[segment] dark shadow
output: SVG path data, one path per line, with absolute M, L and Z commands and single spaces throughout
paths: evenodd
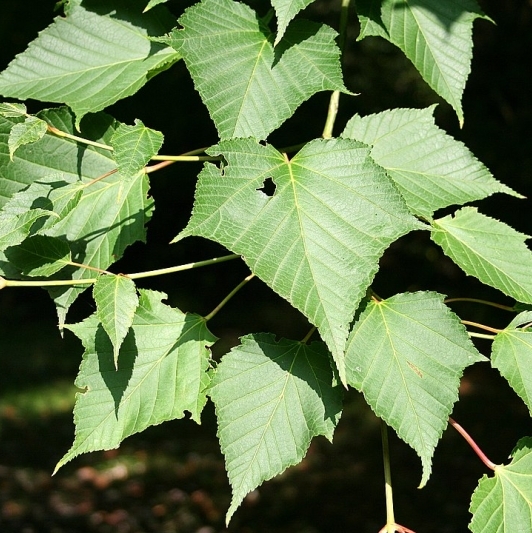
M 125 391 L 131 378 L 135 361 L 138 355 L 138 351 L 134 332 L 132 328 L 126 336 L 120 349 L 118 364 L 118 369 L 115 367 L 113 355 L 113 346 L 107 334 L 104 330 L 102 325 L 98 324 L 97 330 L 95 336 L 95 348 L 99 366 L 99 371 L 107 387 L 112 394 L 115 405 L 115 414 L 118 419 L 118 410 Z

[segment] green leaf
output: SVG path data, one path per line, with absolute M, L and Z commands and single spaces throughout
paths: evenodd
M 150 0 L 148 4 L 146 6 L 144 10 L 145 13 L 157 5 L 167 2 L 169 0 Z
M 33 182 L 30 186 L 14 195 L 4 206 L 0 211 L 0 249 L 19 244 L 35 229 L 34 222 L 39 219 L 47 218 L 47 220 L 39 223 L 38 232 L 52 226 L 73 209 L 78 203 L 82 193 L 80 183 L 67 184 L 58 176 L 53 175 Z
M 443 304 L 443 296 L 433 292 L 400 294 L 380 302 L 370 301 L 355 324 L 349 338 L 346 353 L 346 368 L 348 383 L 364 394 L 366 400 L 376 414 L 395 430 L 400 438 L 410 445 L 420 456 L 424 468 L 420 486 L 424 486 L 430 476 L 432 458 L 436 445 L 448 423 L 448 418 L 457 399 L 459 383 L 464 368 L 478 361 L 486 360 L 475 348 L 459 318 Z
M 133 322 L 134 315 L 139 303 L 134 281 L 132 279 L 118 275 L 103 275 L 98 277 L 96 282 L 93 287 L 93 295 L 97 308 L 96 314 L 113 345 L 113 355 L 115 367 L 118 369 L 118 359 L 120 347 Z
M 121 257 L 126 247 L 134 242 L 145 239 L 145 225 L 151 216 L 153 201 L 148 195 L 149 182 L 146 174 L 140 173 L 125 181 L 116 173 L 96 182 L 93 179 L 103 176 L 116 168 L 112 152 L 91 146 L 85 147 L 69 139 L 47 135 L 29 147 L 23 146 L 15 153 L 14 163 L 10 162 L 7 152 L 2 158 L 2 147 L 0 143 L 0 171 L 4 177 L 0 182 L 0 197 L 3 188 L 12 194 L 26 183 L 50 179 L 50 173 L 57 177 L 56 187 L 70 186 L 49 195 L 53 200 L 54 210 L 60 210 L 61 215 L 53 224 L 51 216 L 40 231 L 46 235 L 66 239 L 70 245 L 74 262 L 105 270 Z M 87 138 L 108 145 L 118 124 L 110 117 L 102 113 L 85 118 L 83 122 L 82 134 Z M 85 287 L 57 287 L 48 290 L 56 303 L 60 325 L 64 323 L 66 314 L 70 306 Z M 45 112 L 39 116 L 55 127 L 68 133 L 74 133 L 74 118 L 68 110 L 63 108 Z M 94 272 L 84 268 L 69 267 L 61 273 L 61 279 L 81 279 L 94 277 Z M 46 197 L 48 193 L 40 192 L 36 189 L 36 198 Z M 25 197 L 31 208 L 31 198 Z
M 6 256 L 11 263 L 25 275 L 30 276 L 50 276 L 71 263 L 71 253 L 68 244 L 63 240 L 56 238 L 38 235 L 36 235 L 26 239 L 23 243 L 17 246 L 8 248 L 5 252 Z
M 262 483 L 302 460 L 314 435 L 325 435 L 330 441 L 340 416 L 342 403 L 342 389 L 336 384 L 325 345 L 315 342 L 310 345 L 284 339 L 276 342 L 272 334 L 255 334 L 241 337 L 242 344 L 223 357 L 214 375 L 210 396 L 215 404 L 218 423 L 218 435 L 234 497 L 226 516 L 227 523 L 246 495 Z
M 176 240 L 192 235 L 199 235 L 216 241 L 242 256 L 253 272 L 304 314 L 316 326 L 332 353 L 344 383 L 344 351 L 349 325 L 360 302 L 378 269 L 378 260 L 390 243 L 411 230 L 425 228 L 409 214 L 401 197 L 383 171 L 370 159 L 368 147 L 351 140 L 316 140 L 309 143 L 290 161 L 271 146 L 263 146 L 249 139 L 222 142 L 208 152 L 222 155 L 227 163 L 222 172 L 215 166 L 207 163 L 199 177 L 193 213 L 188 225 Z M 267 196 L 261 189 L 270 178 L 277 189 L 272 197 Z
M 472 25 L 476 18 L 487 18 L 482 12 L 475 0 L 454 0 L 450 3 L 439 0 L 418 0 L 414 3 L 403 0 L 382 0 L 378 2 L 371 0 L 357 0 L 357 11 L 362 29 L 359 39 L 369 36 L 381 36 L 400 48 L 412 62 L 428 85 L 454 108 L 462 125 L 463 114 L 461 101 L 467 78 L 469 74 L 472 55 Z M 381 5 L 380 13 L 376 6 Z
M 435 125 L 433 116 L 434 106 L 424 109 L 396 109 L 363 117 L 356 115 L 348 122 L 342 136 L 360 141 L 372 146 L 371 155 L 378 164 L 386 169 L 389 176 L 393 179 L 411 210 L 418 215 L 430 218 L 436 210 L 455 204 L 462 204 L 484 198 L 496 192 L 501 192 L 520 197 L 508 187 L 495 180 L 487 168 L 474 157 L 464 144 L 447 135 Z
M 514 533 L 528 533 L 532 528 L 532 437 L 520 439 L 512 454 L 512 462 L 506 466 L 496 466 L 494 477 L 488 478 L 485 474 L 480 481 L 472 496 L 470 508 L 473 517 L 469 527 L 473 533 L 509 532 Z
M 336 34 L 331 28 L 306 21 L 299 21 L 292 24 L 275 50 L 272 44 L 273 34 L 249 7 L 231 0 L 205 0 L 188 9 L 179 20 L 184 29 L 174 31 L 165 41 L 182 53 L 197 90 L 209 111 L 221 138 L 248 137 L 264 139 L 294 113 L 297 107 L 315 93 L 326 90 L 337 90 L 348 92 L 343 85 L 339 60 L 339 51 L 334 42 Z
M 130 126 L 123 124 L 119 124 L 111 140 L 111 144 L 114 149 L 113 155 L 121 175 L 127 178 L 133 176 L 143 169 L 153 156 L 157 154 L 163 143 L 163 135 L 159 132 L 146 127 L 141 121 L 137 119 L 134 126 Z
M 86 113 L 99 111 L 119 100 L 133 94 L 145 84 L 152 75 L 168 67 L 180 58 L 173 49 L 151 41 L 149 37 L 163 35 L 175 25 L 173 18 L 166 10 L 154 12 L 142 16 L 134 11 L 131 1 L 115 2 L 100 14 L 76 5 L 71 8 L 67 17 L 59 17 L 30 44 L 26 51 L 15 58 L 0 76 L 0 94 L 20 99 L 30 98 L 43 101 L 65 103 L 71 107 L 77 116 L 76 127 Z M 137 1 L 140 12 L 142 2 Z
M 523 400 L 532 415 L 532 332 L 522 325 L 529 325 L 532 321 L 532 310 L 521 313 L 501 332 L 497 334 L 493 343 L 491 362 L 493 367 L 498 369 L 502 376 L 506 378 L 513 389 Z
M 75 384 L 85 391 L 77 394 L 74 416 L 76 427 L 75 439 L 72 447 L 58 463 L 56 470 L 79 454 L 99 450 L 106 450 L 118 447 L 123 439 L 152 425 L 183 417 L 188 410 L 197 423 L 206 402 L 206 389 L 209 384 L 209 347 L 216 339 L 207 329 L 203 318 L 195 315 L 185 314 L 160 302 L 166 295 L 152 291 L 140 290 L 140 300 L 131 328 L 120 349 L 119 368 L 115 369 L 112 344 L 95 314 L 80 323 L 66 326 L 80 338 L 85 348 L 83 359 Z
M 21 146 L 27 144 L 31 144 L 41 139 L 47 133 L 47 126 L 46 122 L 36 117 L 32 116 L 26 118 L 26 120 L 22 123 L 15 124 L 11 130 L 8 142 L 10 157 L 13 161 L 14 152 Z
M 313 2 L 313 0 L 272 0 L 271 4 L 275 10 L 277 21 L 277 34 L 274 45 L 277 45 L 283 37 L 290 22 L 299 12 Z
M 0 105 L 0 116 L 11 118 L 16 117 L 23 117 L 27 112 L 26 106 L 24 104 L 16 103 L 2 102 Z
M 476 208 L 465 207 L 455 213 L 433 222 L 432 238 L 454 262 L 468 274 L 476 277 L 481 281 L 524 303 L 532 303 L 532 254 L 524 242 L 528 237 L 503 223 L 479 213 Z

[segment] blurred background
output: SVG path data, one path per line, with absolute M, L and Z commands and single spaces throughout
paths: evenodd
M 67 331 L 63 340 L 57 331 L 54 305 L 44 290 L 12 289 L 0 291 L 0 531 L 8 533 L 174 533 L 212 533 L 224 531 L 224 516 L 231 496 L 218 444 L 212 406 L 206 408 L 200 427 L 189 420 L 170 421 L 127 439 L 119 450 L 89 454 L 75 459 L 51 478 L 51 471 L 73 442 L 74 381 L 82 354 L 81 344 Z M 497 24 L 478 19 L 474 25 L 474 60 L 464 99 L 465 124 L 461 130 L 452 109 L 423 83 L 414 68 L 391 44 L 372 38 L 356 43 L 358 28 L 352 14 L 345 60 L 345 85 L 360 96 L 341 98 L 336 134 L 355 112 L 363 115 L 394 107 L 423 107 L 440 102 L 435 114 L 438 125 L 466 145 L 503 182 L 528 197 L 532 192 L 532 2 L 528 0 L 481 0 L 481 7 Z M 357 392 L 347 393 L 345 409 L 332 445 L 320 438 L 314 440 L 305 461 L 254 491 L 235 514 L 228 531 L 243 533 L 290 532 L 296 533 L 377 532 L 385 522 L 384 494 L 379 422 Z M 413 451 L 390 432 L 396 519 L 416 532 L 467 532 L 469 499 L 481 475 L 489 473 L 457 433 L 448 428 L 435 453 L 432 480 L 420 491 L 421 463 Z M 148 243 L 131 246 L 115 270 L 124 272 L 150 270 L 226 254 L 224 248 L 195 237 L 171 246 L 167 244 L 188 221 L 199 164 L 178 164 L 151 175 L 151 190 L 157 209 L 148 231 Z M 135 117 L 166 135 L 163 153 L 177 154 L 216 142 L 216 133 L 182 63 L 155 78 L 135 96 L 115 104 L 107 111 L 120 121 L 132 124 Z M 467 428 L 493 462 L 504 463 L 520 436 L 532 435 L 528 411 L 507 384 L 485 364 L 467 369 L 453 416 Z M 442 255 L 425 234 L 417 232 L 400 239 L 385 254 L 373 288 L 383 297 L 410 290 L 435 290 L 449 296 L 480 297 L 512 305 L 509 299 L 469 278 Z M 214 348 L 218 358 L 245 333 L 267 331 L 292 339 L 300 339 L 309 331 L 307 320 L 258 280 L 251 281 L 209 325 L 220 340 Z M 138 285 L 167 292 L 170 304 L 205 316 L 248 272 L 243 263 L 234 261 L 203 269 L 147 280 Z M 53 20 L 55 0 L 2 0 L 0 20 L 0 70 Z M 269 140 L 278 147 L 321 136 L 329 95 L 324 93 L 312 97 Z M 505 221 L 523 233 L 532 233 L 532 202 L 498 195 L 479 203 L 482 212 Z M 512 319 L 508 314 L 472 304 L 452 305 L 462 318 L 502 328 Z M 307 8 L 305 16 L 337 26 L 340 0 L 320 0 Z M 68 317 L 73 324 L 95 311 L 88 291 L 74 305 Z M 167 7 L 178 17 L 191 1 L 171 0 Z M 249 1 L 263 15 L 268 8 L 265 2 Z M 478 342 L 479 350 L 489 356 L 490 343 Z M 29 102 L 30 112 L 36 112 L 42 104 Z

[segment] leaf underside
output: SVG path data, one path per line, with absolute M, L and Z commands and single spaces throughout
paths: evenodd
M 218 242 L 242 256 L 253 272 L 304 314 L 316 326 L 332 353 L 344 383 L 344 351 L 349 325 L 377 270 L 379 258 L 390 243 L 411 230 L 423 228 L 408 212 L 401 197 L 383 171 L 372 162 L 367 147 L 353 140 L 317 140 L 308 144 L 290 161 L 271 146 L 263 146 L 252 140 L 223 141 L 209 153 L 222 155 L 227 163 L 222 172 L 212 164 L 207 164 L 199 177 L 193 214 L 187 226 L 175 240 L 193 235 L 202 236 Z M 260 190 L 269 177 L 277 188 L 271 197 Z
M 448 418 L 458 397 L 458 387 L 464 368 L 476 362 L 486 360 L 476 350 L 459 318 L 443 304 L 443 296 L 435 292 L 399 294 L 381 302 L 370 301 L 356 322 L 349 338 L 346 351 L 346 370 L 348 383 L 363 393 L 368 403 L 378 416 L 395 429 L 399 437 L 409 444 L 420 456 L 424 468 L 420 486 L 424 486 L 430 476 L 432 458 L 436 445 L 448 423 Z
M 117 448 L 126 437 L 162 422 L 184 417 L 186 410 L 190 412 L 193 419 L 199 423 L 201 412 L 206 402 L 206 392 L 210 379 L 208 373 L 210 352 L 208 348 L 216 339 L 208 330 L 202 317 L 183 313 L 162 303 L 166 295 L 154 291 L 140 290 L 140 301 L 133 320 L 132 326 L 121 347 L 117 370 L 114 363 L 113 346 L 95 313 L 80 323 L 66 326 L 80 338 L 85 348 L 83 359 L 75 385 L 86 392 L 78 393 L 74 413 L 76 428 L 75 440 L 72 447 L 57 465 L 56 470 L 81 453 Z
M 283 339 L 277 342 L 272 334 L 255 334 L 242 337 L 242 344 L 224 356 L 215 373 L 210 395 L 216 407 L 220 443 L 233 493 L 233 498 L 226 517 L 227 522 L 247 494 L 262 483 L 302 460 L 314 435 L 323 435 L 332 441 L 332 435 L 340 416 L 342 401 L 342 389 L 335 381 L 327 351 L 323 343 L 316 342 L 309 345 Z

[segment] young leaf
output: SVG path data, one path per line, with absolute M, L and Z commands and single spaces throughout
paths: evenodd
M 371 155 L 378 164 L 386 169 L 389 176 L 393 179 L 411 210 L 421 216 L 430 218 L 436 210 L 455 204 L 462 204 L 484 198 L 496 192 L 501 192 L 520 197 L 508 187 L 495 180 L 487 168 L 475 158 L 471 152 L 460 142 L 455 140 L 437 127 L 434 122 L 433 113 L 435 106 L 424 109 L 395 109 L 363 117 L 356 115 L 348 122 L 342 136 L 360 141 L 372 146 Z
M 475 18 L 487 18 L 482 12 L 475 0 L 455 0 L 451 2 L 443 2 L 439 0 L 418 0 L 414 2 L 406 2 L 402 0 L 384 0 L 377 2 L 373 0 L 357 0 L 357 10 L 362 30 L 358 39 L 370 36 L 381 36 L 400 48 L 412 62 L 428 85 L 454 108 L 461 124 L 464 121 L 461 101 L 467 78 L 470 73 L 473 43 L 472 38 L 472 25 Z M 381 9 L 376 8 L 380 3 Z
M 93 295 L 97 308 L 96 314 L 113 345 L 113 355 L 115 367 L 118 369 L 118 359 L 120 347 L 133 322 L 134 315 L 139 303 L 135 284 L 133 280 L 124 276 L 103 275 L 98 277 L 96 282 L 93 287 Z
M 204 0 L 187 10 L 179 20 L 184 30 L 175 30 L 165 41 L 182 53 L 195 85 L 215 124 L 221 139 L 240 137 L 252 137 L 264 139 L 294 113 L 297 107 L 315 93 L 326 90 L 338 90 L 347 93 L 342 80 L 339 59 L 339 51 L 334 42 L 336 34 L 331 28 L 306 21 L 299 21 L 292 24 L 275 50 L 272 44 L 273 36 L 266 26 L 249 7 L 232 0 Z
M 290 22 L 295 16 L 300 11 L 312 3 L 313 0 L 272 0 L 271 4 L 275 10 L 277 21 L 277 33 L 274 45 L 276 46 L 283 37 Z
M 526 235 L 519 233 L 508 225 L 479 213 L 476 208 L 465 207 L 455 213 L 433 222 L 432 238 L 454 262 L 468 274 L 476 277 L 481 281 L 524 303 L 532 303 L 532 254 L 525 244 Z
M 103 15 L 79 5 L 73 6 L 68 17 L 59 17 L 30 44 L 26 51 L 15 58 L 0 76 L 0 94 L 19 99 L 30 98 L 48 102 L 67 103 L 77 115 L 76 127 L 86 113 L 99 111 L 120 99 L 133 94 L 156 73 L 168 67 L 180 58 L 173 49 L 151 41 L 149 37 L 163 35 L 175 25 L 173 18 L 165 9 L 140 16 L 142 2 L 136 1 L 140 13 L 136 14 L 131 1 L 115 2 Z M 120 46 L 110 46 L 110 37 L 115 44 L 120 42 Z
M 115 369 L 112 344 L 95 314 L 80 323 L 66 326 L 80 338 L 85 348 L 83 359 L 75 384 L 85 392 L 78 393 L 74 413 L 76 432 L 73 446 L 59 462 L 55 471 L 79 454 L 99 450 L 106 450 L 118 447 L 123 439 L 152 425 L 183 417 L 188 410 L 197 423 L 206 402 L 206 390 L 210 380 L 208 373 L 210 352 L 208 348 L 217 339 L 207 330 L 204 318 L 194 315 L 187 315 L 162 303 L 165 294 L 140 289 L 140 300 L 131 328 L 120 349 L 119 368 Z
M 0 105 L 0 116 L 11 118 L 18 117 L 23 117 L 27 112 L 26 106 L 20 103 L 16 103 L 2 102 Z
M 512 453 L 512 460 L 510 464 L 496 467 L 494 477 L 488 478 L 485 474 L 480 481 L 472 496 L 470 508 L 473 517 L 469 526 L 473 533 L 510 532 L 528 533 L 532 527 L 532 437 L 521 438 Z
M 64 240 L 56 238 L 39 235 L 35 235 L 28 238 L 20 245 L 8 248 L 5 252 L 6 256 L 11 263 L 25 275 L 30 276 L 50 276 L 71 263 L 71 254 L 69 246 Z
M 129 126 L 125 124 L 119 124 L 111 140 L 111 144 L 114 149 L 113 156 L 117 164 L 119 171 L 123 177 L 128 178 L 136 175 L 139 171 L 143 169 L 153 156 L 157 154 L 163 143 L 163 135 L 158 131 L 145 127 L 141 120 L 136 119 L 134 126 Z
M 210 396 L 215 404 L 218 422 L 218 434 L 233 494 L 231 505 L 226 516 L 227 523 L 246 495 L 262 483 L 302 460 L 314 435 L 323 435 L 332 441 L 332 435 L 340 416 L 342 403 L 342 390 L 335 382 L 327 351 L 322 343 L 315 342 L 309 345 L 283 339 L 277 343 L 272 334 L 255 334 L 241 337 L 242 344 L 224 356 L 214 375 Z
M 532 322 L 532 311 L 526 311 L 516 316 L 508 326 L 501 332 L 497 334 L 493 343 L 491 362 L 493 367 L 498 369 L 502 376 L 506 378 L 513 389 L 523 400 L 532 415 L 532 331 L 521 328 L 526 324 Z
M 222 155 L 227 163 L 222 174 L 214 164 L 207 164 L 199 177 L 193 214 L 187 226 L 175 240 L 191 235 L 198 235 L 217 241 L 243 257 L 254 273 L 304 314 L 316 326 L 332 353 L 343 383 L 345 379 L 343 358 L 348 327 L 360 302 L 378 269 L 378 260 L 390 243 L 411 230 L 423 228 L 408 212 L 401 197 L 383 171 L 370 159 L 368 147 L 352 140 L 316 140 L 309 143 L 290 161 L 271 146 L 263 146 L 249 139 L 222 142 L 208 152 Z M 276 186 L 275 192 L 271 198 L 260 190 L 269 177 Z
M 370 301 L 354 326 L 349 338 L 346 351 L 346 370 L 348 383 L 364 394 L 366 400 L 376 414 L 395 430 L 400 438 L 410 445 L 420 456 L 424 468 L 420 486 L 424 486 L 430 476 L 432 458 L 436 445 L 448 423 L 448 418 L 457 399 L 459 383 L 464 368 L 478 361 L 486 360 L 475 348 L 459 318 L 443 304 L 443 296 L 436 293 L 402 293 L 381 302 Z
M 21 146 L 27 144 L 31 144 L 38 141 L 46 134 L 47 128 L 46 122 L 34 116 L 30 116 L 22 123 L 15 124 L 11 130 L 8 142 L 10 157 L 13 161 L 14 152 Z

